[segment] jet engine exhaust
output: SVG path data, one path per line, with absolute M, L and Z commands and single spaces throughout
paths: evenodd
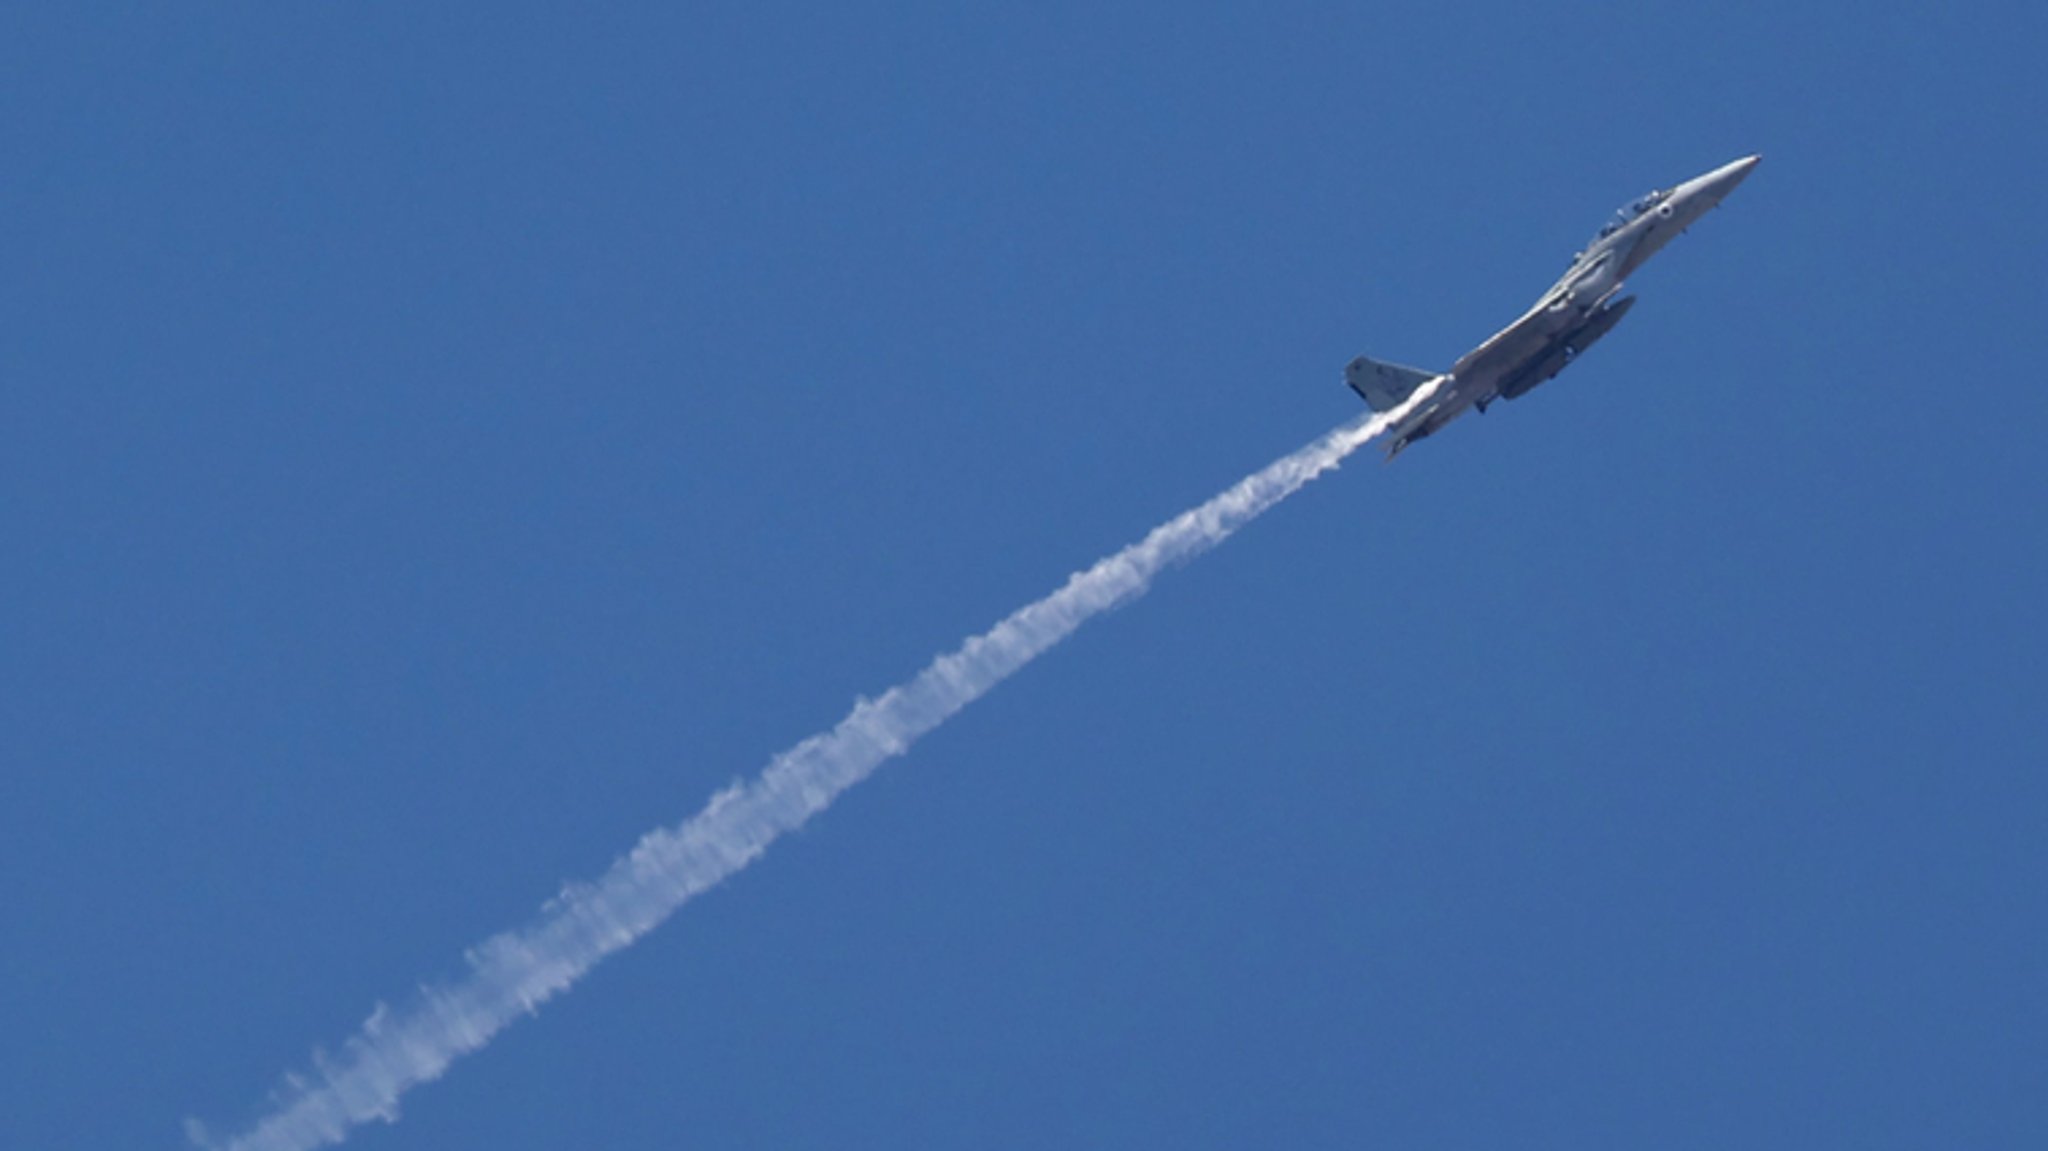
M 1061 588 L 1019 610 L 874 700 L 860 700 L 839 724 L 780 753 L 753 781 L 733 783 L 682 824 L 652 831 L 594 882 L 570 885 L 525 925 L 485 941 L 466 954 L 466 971 L 450 982 L 425 987 L 400 1009 L 378 1008 L 333 1055 L 314 1054 L 311 1073 L 289 1075 L 264 1112 L 242 1133 L 217 1139 L 195 1120 L 185 1124 L 191 1142 L 210 1151 L 304 1151 L 341 1142 L 353 1128 L 376 1118 L 395 1123 L 403 1094 L 442 1075 L 457 1058 L 483 1047 L 504 1028 L 569 988 L 603 958 L 635 942 L 687 902 L 754 862 L 780 836 L 801 826 L 849 788 L 1096 616 L 1143 595 L 1163 568 L 1196 558 L 1327 471 L 1428 399 L 1439 385 L 1432 381 L 1397 407 L 1352 420 L 1153 529 L 1143 539 L 1071 576 Z

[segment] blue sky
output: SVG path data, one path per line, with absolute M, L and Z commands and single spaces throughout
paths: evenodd
M 1600 348 L 1551 385 L 1380 465 L 1367 453 L 1027 669 L 743 873 L 349 1143 L 351 1147 L 2038 1146 L 2048 1135 L 2048 670 L 2048 397 L 2041 388 L 2047 17 L 2037 5 L 1241 5 L 840 6 L 29 5 L 0 14 L 0 763 L 0 867 L 14 898 L 0 946 L 0 1146 L 176 1147 L 184 1116 L 236 1128 L 284 1074 L 634 842 L 1108 551 L 1357 412 L 1339 369 L 1355 353 L 1440 367 L 1520 311 L 1616 204 L 1755 150 L 1766 161 L 1733 198 L 1631 281 L 1642 302 Z

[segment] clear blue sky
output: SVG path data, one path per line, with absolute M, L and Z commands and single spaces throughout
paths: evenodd
M 0 583 L 0 1146 L 173 1148 L 185 1115 L 233 1128 L 286 1072 L 618 852 L 1087 563 L 1358 410 L 1339 370 L 1356 353 L 1440 367 L 1525 307 L 1615 204 L 1756 150 L 1766 162 L 1729 202 L 1635 277 L 1640 306 L 1558 381 L 1381 465 L 1365 455 L 1002 686 L 750 869 L 350 1143 L 361 1148 L 2038 1147 L 2048 1143 L 2048 433 L 2045 13 L 2040 4 L 823 5 L 25 5 L 0 13 Z

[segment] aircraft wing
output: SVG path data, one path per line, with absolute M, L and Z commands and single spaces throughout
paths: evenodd
M 1459 359 L 1451 371 L 1457 378 L 1474 382 L 1490 381 L 1538 352 L 1548 338 L 1533 321 L 1546 309 L 1553 297 L 1547 296 L 1516 320 Z

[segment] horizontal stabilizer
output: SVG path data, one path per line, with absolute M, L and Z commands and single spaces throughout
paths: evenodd
M 1377 362 L 1361 355 L 1349 363 L 1345 370 L 1346 382 L 1376 411 L 1390 410 L 1405 401 L 1421 385 L 1435 378 L 1437 374 L 1399 365 Z

